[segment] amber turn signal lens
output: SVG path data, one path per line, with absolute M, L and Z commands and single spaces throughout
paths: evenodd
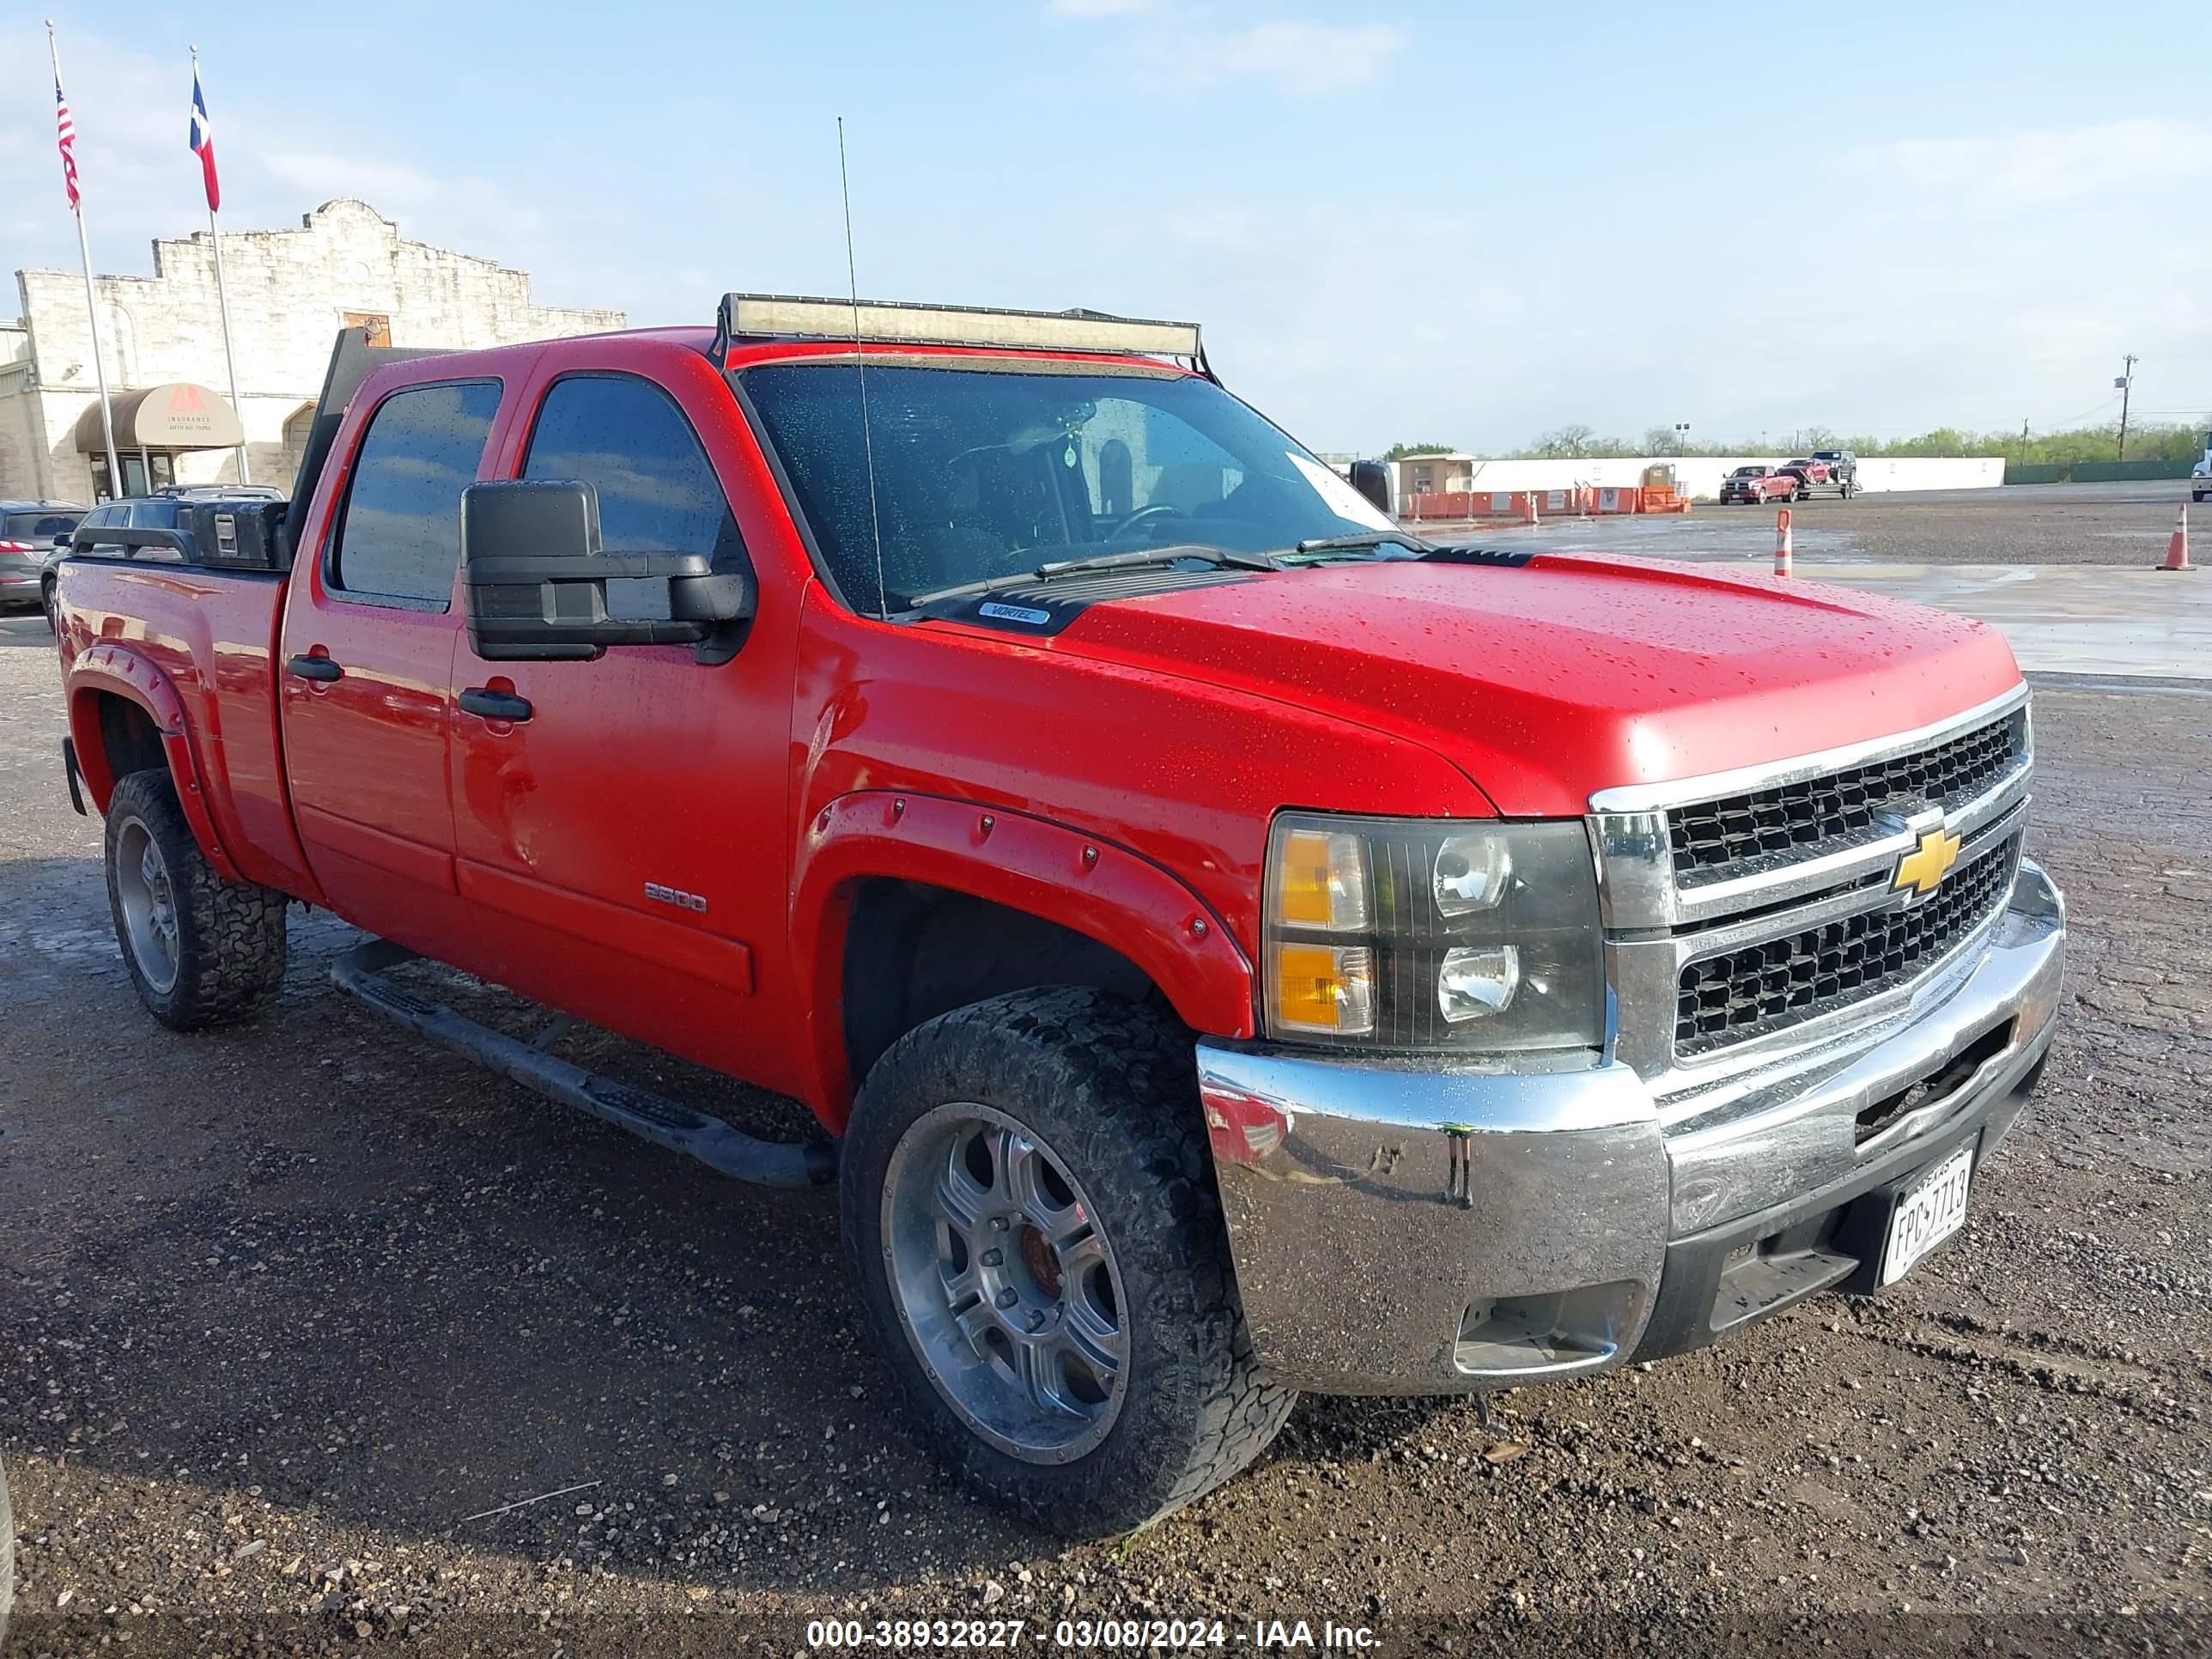
M 1274 946 L 1270 981 L 1272 1024 L 1278 1029 L 1347 1036 L 1366 1035 L 1374 1030 L 1375 957 L 1370 949 L 1280 943 Z
M 1283 923 L 1340 931 L 1356 931 L 1368 925 L 1365 848 L 1359 836 L 1300 829 L 1281 837 L 1274 887 L 1279 920 Z

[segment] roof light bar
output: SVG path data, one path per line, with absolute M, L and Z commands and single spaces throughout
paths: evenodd
M 1181 357 L 1203 362 L 1199 325 L 1194 324 L 1121 318 L 1083 310 L 1054 313 L 979 307 L 731 293 L 722 301 L 719 329 L 725 340 L 739 337 L 801 338 L 928 345 L 978 346 Z

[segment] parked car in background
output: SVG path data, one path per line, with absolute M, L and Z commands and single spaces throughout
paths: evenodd
M 0 606 L 43 602 L 46 573 L 59 548 L 65 547 L 86 509 L 71 504 L 44 501 L 0 501 Z
M 200 485 L 167 485 L 152 491 L 153 496 L 180 501 L 198 501 L 228 499 L 247 499 L 277 501 L 284 500 L 287 493 L 273 486 L 218 483 Z
M 2212 491 L 2212 433 L 2208 433 L 2203 457 L 2192 466 L 2190 479 L 2191 502 L 2202 503 Z
M 1824 463 L 1828 466 L 1832 477 L 1839 487 L 1839 493 L 1845 498 L 1857 492 L 1855 453 L 1844 448 L 1812 451 L 1812 459 Z
M 1795 500 L 1801 486 L 1798 479 L 1765 465 L 1751 465 L 1739 467 L 1723 480 L 1718 498 L 1722 503 L 1740 502 L 1757 505 L 1777 500 Z

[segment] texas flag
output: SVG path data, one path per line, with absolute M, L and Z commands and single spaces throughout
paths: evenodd
M 195 64 L 189 146 L 200 158 L 203 167 L 207 202 L 210 213 L 218 210 L 220 200 L 218 177 L 210 125 L 198 71 Z

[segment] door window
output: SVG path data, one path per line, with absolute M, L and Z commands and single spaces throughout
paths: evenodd
M 732 514 L 706 454 L 684 414 L 665 392 L 647 381 L 628 376 L 580 375 L 557 380 L 547 394 L 531 438 L 524 476 L 528 480 L 587 482 L 598 494 L 602 545 L 608 552 L 710 554 L 720 568 L 741 564 L 744 552 Z
M 497 381 L 426 386 L 394 393 L 380 404 L 363 438 L 329 560 L 329 585 L 359 602 L 405 608 L 445 610 L 449 605 L 459 556 L 460 493 L 474 479 L 501 392 Z

